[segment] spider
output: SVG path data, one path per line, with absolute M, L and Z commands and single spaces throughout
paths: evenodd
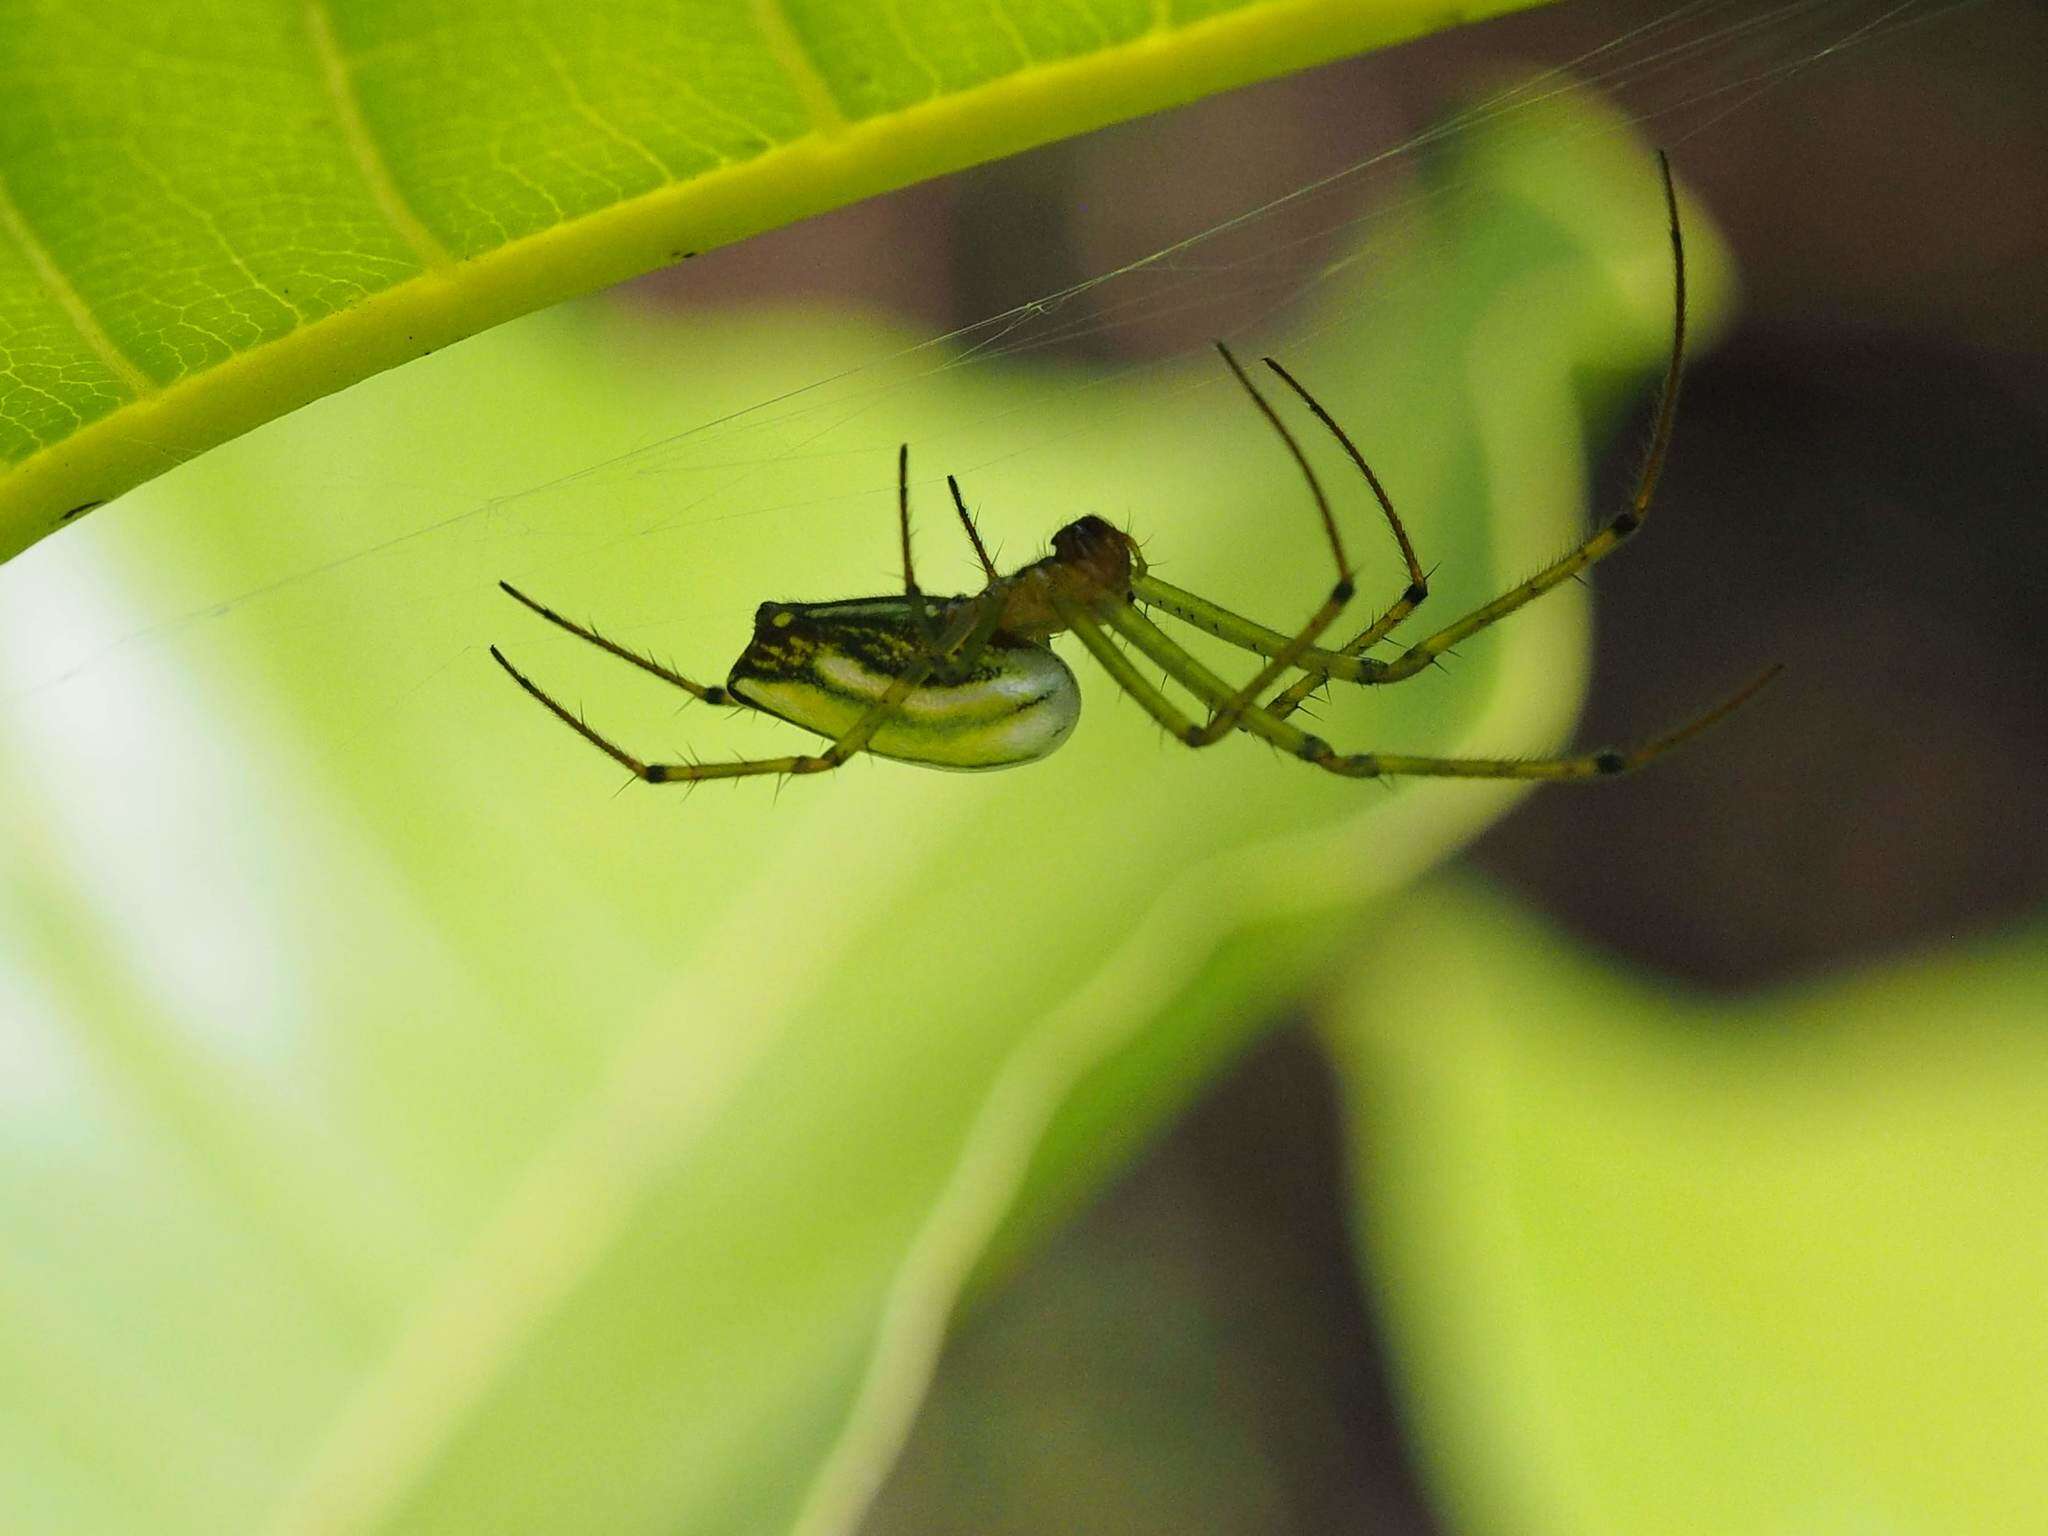
M 1331 680 L 1376 687 L 1413 678 L 1449 650 L 1616 551 L 1642 526 L 1669 450 L 1684 352 L 1686 305 L 1684 246 L 1669 164 L 1658 154 L 1673 263 L 1674 329 L 1648 450 L 1628 505 L 1575 548 L 1523 582 L 1385 660 L 1366 655 L 1426 600 L 1428 582 L 1392 501 L 1350 437 L 1300 382 L 1270 356 L 1262 362 L 1330 432 L 1362 474 L 1398 543 L 1410 581 L 1399 599 L 1339 649 L 1317 645 L 1354 596 L 1354 574 L 1324 490 L 1294 436 L 1227 347 L 1216 343 L 1223 361 L 1291 454 L 1308 485 L 1337 567 L 1337 580 L 1316 612 L 1292 635 L 1276 631 L 1152 575 L 1133 538 L 1093 514 L 1069 523 L 1053 535 L 1051 554 L 1003 576 L 989 557 L 954 476 L 946 477 L 956 512 L 987 580 L 979 592 L 942 598 L 921 591 L 912 567 L 907 444 L 898 451 L 898 516 L 903 568 L 903 594 L 818 603 L 765 603 L 757 610 L 753 637 L 722 686 L 701 684 L 566 617 L 502 581 L 501 589 L 544 619 L 705 702 L 749 708 L 784 719 L 830 740 L 822 751 L 746 760 L 678 763 L 643 761 L 599 732 L 519 671 L 495 645 L 490 653 L 519 686 L 584 739 L 649 784 L 826 772 L 864 752 L 930 767 L 969 770 L 1009 767 L 1046 758 L 1070 735 L 1080 713 L 1079 683 L 1048 641 L 1070 631 L 1123 690 L 1176 738 L 1197 749 L 1243 730 L 1325 771 L 1348 777 L 1425 776 L 1519 780 L 1574 780 L 1616 775 L 1638 768 L 1727 716 L 1777 675 L 1775 665 L 1719 704 L 1661 736 L 1629 747 L 1547 758 L 1501 759 L 1339 751 L 1289 718 L 1312 693 Z M 1265 660 L 1251 680 L 1234 687 L 1172 638 L 1141 609 L 1155 609 Z M 1124 646 L 1148 659 L 1197 701 L 1199 719 L 1141 672 Z

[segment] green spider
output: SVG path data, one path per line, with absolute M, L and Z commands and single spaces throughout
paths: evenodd
M 1293 635 L 1273 630 L 1150 574 L 1134 539 L 1097 516 L 1083 516 L 1055 533 L 1050 554 L 1005 576 L 992 563 L 953 476 L 947 478 L 958 517 L 988 579 L 979 593 L 929 596 L 918 588 L 911 561 L 907 444 L 898 455 L 899 526 L 904 574 L 903 594 L 819 603 L 766 603 L 757 610 L 754 634 L 723 686 L 699 684 L 500 583 L 504 591 L 551 623 L 707 702 L 749 708 L 789 721 L 831 741 L 823 751 L 725 762 L 649 763 L 624 750 L 536 685 L 493 645 L 491 655 L 528 694 L 611 759 L 650 784 L 826 772 L 863 752 L 938 769 L 983 770 L 1039 761 L 1065 742 L 1080 714 L 1079 682 L 1048 643 L 1057 633 L 1072 632 L 1121 688 L 1175 737 L 1192 747 L 1206 747 L 1239 730 L 1257 736 L 1318 768 L 1346 777 L 1425 776 L 1520 780 L 1588 779 L 1632 771 L 1710 726 L 1747 701 L 1780 670 L 1773 666 L 1728 699 L 1660 737 L 1627 748 L 1548 758 L 1502 759 L 1341 752 L 1288 718 L 1316 689 L 1333 680 L 1377 687 L 1414 677 L 1450 649 L 1614 552 L 1641 527 L 1669 449 L 1684 353 L 1686 295 L 1683 239 L 1668 161 L 1659 154 L 1674 270 L 1674 331 L 1648 452 L 1629 506 L 1552 565 L 1385 661 L 1366 656 L 1428 597 L 1426 576 L 1388 495 L 1352 440 L 1308 391 L 1271 357 L 1263 362 L 1329 430 L 1362 473 L 1401 548 L 1410 582 L 1398 601 L 1338 650 L 1316 644 L 1354 596 L 1354 575 L 1326 496 L 1298 443 L 1228 349 L 1216 344 L 1225 363 L 1292 454 L 1317 505 L 1339 574 L 1327 599 Z M 1142 603 L 1266 660 L 1249 682 L 1233 687 L 1140 611 Z M 1150 660 L 1198 701 L 1199 720 L 1139 671 L 1123 644 Z M 1265 694 L 1290 674 L 1300 674 L 1269 699 Z

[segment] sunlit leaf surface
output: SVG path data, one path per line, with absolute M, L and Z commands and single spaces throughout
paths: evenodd
M 790 730 L 700 707 L 557 633 L 494 593 L 500 575 L 709 677 L 739 648 L 757 600 L 884 590 L 894 578 L 892 467 L 898 433 L 917 445 L 923 574 L 934 590 L 972 579 L 937 476 L 957 467 L 1009 563 L 1083 508 L 1130 519 L 1166 573 L 1274 618 L 1308 611 L 1330 580 L 1307 501 L 1277 445 L 1209 358 L 1126 378 L 1071 367 L 945 372 L 831 418 L 786 414 L 772 453 L 744 427 L 614 455 L 896 347 L 901 338 L 825 315 L 689 321 L 595 305 L 485 335 L 210 454 L 9 567 L 0 597 L 8 718 L 0 754 L 0 1043 L 0 1478 L 15 1531 L 843 1530 L 895 1453 L 951 1304 L 996 1237 L 1011 1250 L 1096 1179 L 1306 978 L 1356 911 L 1443 855 L 1508 803 L 1498 787 L 1338 782 L 1241 739 L 1197 755 L 1176 747 L 1075 655 L 1090 702 L 1074 741 L 1043 765 L 991 776 L 943 775 L 865 759 L 816 781 L 619 792 L 619 773 L 513 689 L 484 654 L 492 639 L 631 743 L 707 756 L 789 749 Z M 1296 333 L 1266 337 L 1367 441 L 1438 573 L 1432 605 L 1452 614 L 1557 552 L 1584 516 L 1580 388 L 1648 376 L 1668 344 L 1669 258 L 1648 155 L 1620 139 L 1573 140 L 1555 120 L 1532 138 L 1472 138 L 1369 285 L 1329 286 Z M 1320 728 L 1345 745 L 1539 751 L 1567 737 L 1580 690 L 1584 606 L 1567 592 L 1388 696 L 1332 700 Z M 1384 598 L 1403 577 L 1343 461 L 1314 444 Z M 1704 216 L 1694 216 L 1696 320 L 1726 301 Z
M 1966 1533 L 2032 1529 L 2048 1501 L 2039 1434 L 2048 1406 L 2048 1158 L 2048 933 L 2035 930 L 1749 1001 L 1708 1001 L 1601 962 L 1497 896 L 1439 885 L 1408 898 L 1325 1028 L 1348 1088 L 1358 1169 L 1357 1212 L 1371 1285 L 1401 1360 L 1411 1421 L 1442 1509 L 1472 1536 L 1820 1532 Z
M 1490 0 L 1453 12 L 1408 0 L 1105 0 L 986 4 L 963 0 L 640 0 L 591 6 L 576 0 L 229 0 L 163 6 L 140 0 L 17 0 L 0 23 L 0 558 L 202 449 L 327 392 L 516 315 L 817 211 L 981 160 L 1522 3 Z

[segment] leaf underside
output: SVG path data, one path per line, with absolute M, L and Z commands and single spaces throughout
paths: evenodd
M 1525 3 L 1491 0 L 1453 12 L 1414 0 L 1068 0 L 1048 5 L 965 0 L 689 0 L 587 7 L 576 0 L 410 5 L 391 0 L 228 0 L 210 6 L 41 2 L 11 7 L 0 38 L 0 439 L 0 558 L 208 447 L 319 396 L 518 314 L 861 197 L 1223 89 Z

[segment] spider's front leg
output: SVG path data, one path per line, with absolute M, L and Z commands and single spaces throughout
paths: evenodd
M 1284 366 L 1269 356 L 1265 363 L 1301 400 L 1335 438 L 1364 477 L 1397 542 L 1409 576 L 1409 585 L 1394 603 L 1335 654 L 1357 659 L 1385 638 L 1429 597 L 1428 579 L 1402 521 L 1382 483 L 1352 439 L 1323 406 Z M 1331 678 L 1329 672 L 1307 669 L 1303 675 L 1262 707 L 1275 718 L 1283 719 L 1294 711 Z
M 1415 644 L 1382 666 L 1374 682 L 1399 682 L 1429 668 L 1445 651 L 1496 623 L 1616 552 L 1637 533 L 1647 518 L 1673 439 L 1687 335 L 1687 291 L 1685 251 L 1679 209 L 1668 159 L 1660 150 L 1657 156 L 1665 207 L 1672 264 L 1672 310 L 1669 352 L 1653 415 L 1650 441 L 1627 506 L 1569 552 L 1524 581 Z
M 1630 773 L 1706 730 L 1752 698 L 1782 670 L 1774 665 L 1727 699 L 1663 735 L 1634 746 L 1559 757 L 1519 759 L 1430 756 L 1382 752 L 1340 753 L 1327 741 L 1259 708 L 1248 709 L 1239 718 L 1238 727 L 1323 770 L 1347 778 L 1424 777 L 1512 780 L 1588 779 Z M 1066 614 L 1069 625 L 1124 690 L 1183 743 L 1200 748 L 1211 741 L 1162 691 L 1150 684 L 1103 630 L 1111 630 L 1160 667 L 1210 709 L 1218 712 L 1233 698 L 1231 687 L 1131 606 L 1119 604 L 1088 614 Z
M 1346 555 L 1330 504 L 1304 452 L 1271 405 L 1251 381 L 1227 346 L 1218 340 L 1216 348 L 1242 389 L 1288 450 L 1302 474 L 1315 503 L 1337 567 L 1337 579 L 1328 596 L 1304 626 L 1292 636 L 1276 636 L 1280 643 L 1266 650 L 1267 662 L 1246 685 L 1218 701 L 1212 700 L 1209 721 L 1187 739 L 1191 745 L 1206 746 L 1232 733 L 1246 710 L 1257 707 L 1260 695 L 1284 674 L 1293 669 L 1341 613 L 1355 594 L 1354 570 Z M 1207 604 L 1216 616 L 1237 619 Z
M 1413 582 L 1400 599 L 1343 647 L 1333 654 L 1363 663 L 1368 668 L 1362 675 L 1348 680 L 1369 683 L 1383 680 L 1374 670 L 1384 665 L 1364 656 L 1365 652 L 1385 638 L 1427 598 L 1429 592 L 1425 578 Z M 1275 719 L 1286 719 L 1319 689 L 1332 680 L 1333 673 L 1313 668 L 1314 656 L 1303 659 L 1303 675 L 1260 707 Z
M 1428 597 L 1428 581 L 1406 530 L 1386 490 L 1352 439 L 1317 399 L 1273 357 L 1263 358 L 1265 365 L 1296 394 L 1338 442 L 1365 479 L 1397 543 L 1410 580 L 1401 597 L 1340 650 L 1325 650 L 1315 643 L 1353 596 L 1353 573 L 1322 487 L 1299 445 L 1223 343 L 1216 347 L 1235 377 L 1294 458 L 1317 505 L 1340 576 L 1329 597 L 1301 630 L 1289 637 L 1192 593 L 1142 573 L 1133 586 L 1133 595 L 1230 643 L 1269 658 L 1254 679 L 1216 705 L 1197 745 L 1206 745 L 1230 733 L 1248 711 L 1259 708 L 1282 720 L 1331 676 L 1358 683 L 1379 682 L 1385 665 L 1363 654 L 1385 637 Z M 1306 674 L 1261 707 L 1258 697 L 1288 671 L 1299 668 Z

